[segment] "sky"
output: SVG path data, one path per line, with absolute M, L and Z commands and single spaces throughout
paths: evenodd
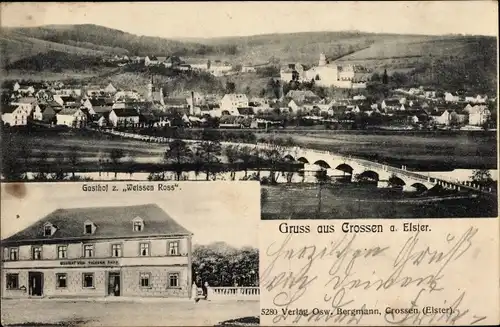
M 227 36 L 240 36 L 261 34 L 318 31 L 358 30 L 366 32 L 416 34 L 469 34 L 494 36 L 498 34 L 498 1 L 449 1 L 347 2 L 335 2 L 297 1 L 292 2 L 191 2 L 115 3 L 111 2 L 105 3 L 2 3 L 1 20 L 3 26 L 37 26 L 51 24 L 97 24 L 139 35 L 179 38 L 187 37 L 204 38 Z
M 258 225 L 260 218 L 260 185 L 255 182 L 214 182 L 206 183 L 188 182 L 180 183 L 180 191 L 170 192 L 83 192 L 82 187 L 83 183 L 26 183 L 26 195 L 22 199 L 13 196 L 6 192 L 6 184 L 2 184 L 1 201 L 1 238 L 3 239 L 27 227 L 58 208 L 71 208 L 113 206 L 136 205 L 153 203 L 159 206 L 181 225 L 193 233 L 193 244 L 208 244 L 215 242 L 222 241 L 236 247 L 250 246 L 257 247 L 258 243 Z M 127 182 L 102 183 L 103 184 L 116 185 L 121 189 Z M 141 182 L 140 184 L 149 184 L 156 185 L 156 182 Z

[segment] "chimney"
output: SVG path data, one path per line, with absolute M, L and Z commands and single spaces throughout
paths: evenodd
M 195 104 L 194 91 L 191 91 L 191 99 L 190 114 L 192 117 L 194 114 L 194 108 Z

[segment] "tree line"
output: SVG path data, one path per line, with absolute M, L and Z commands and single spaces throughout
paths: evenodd
M 193 171 L 197 176 L 201 173 L 205 173 L 207 181 L 216 178 L 218 174 L 230 172 L 231 181 L 236 179 L 236 171 L 245 171 L 244 179 L 253 179 L 261 181 L 261 171 L 270 170 L 270 176 L 265 178 L 265 182 L 276 183 L 278 171 L 292 173 L 300 168 L 294 163 L 285 158 L 285 146 L 290 145 L 290 141 L 277 141 L 265 149 L 249 144 L 222 146 L 217 134 L 210 131 L 204 131 L 198 140 L 191 142 L 178 138 L 171 138 L 167 144 L 163 153 L 161 163 L 137 163 L 132 154 L 127 152 L 120 148 L 114 148 L 94 154 L 90 154 L 91 160 L 83 156 L 85 149 L 78 146 L 71 146 L 67 149 L 51 152 L 44 150 L 35 150 L 26 138 L 16 138 L 9 134 L 3 139 L 2 164 L 2 173 L 5 180 L 12 181 L 21 181 L 29 179 L 35 181 L 58 181 L 91 179 L 77 174 L 83 172 L 113 173 L 116 179 L 118 172 L 131 174 L 140 171 L 150 171 L 149 180 L 167 180 L 167 172 L 173 172 L 176 180 L 182 180 L 184 172 Z M 254 168 L 257 172 L 251 176 L 247 172 Z M 32 172 L 31 178 L 27 175 Z
M 207 282 L 209 286 L 216 287 L 233 287 L 237 286 L 244 287 L 259 286 L 259 252 L 257 248 L 245 247 L 238 249 L 230 246 L 223 242 L 217 242 L 209 245 L 195 245 L 192 255 L 193 259 L 192 264 L 192 272 L 193 280 L 199 287 Z

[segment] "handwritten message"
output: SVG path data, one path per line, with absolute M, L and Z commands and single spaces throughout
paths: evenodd
M 450 228 L 443 221 L 428 223 L 426 228 L 403 232 L 405 222 L 362 226 L 382 226 L 377 228 L 371 227 L 362 232 L 360 228 L 344 231 L 345 223 L 333 224 L 329 233 L 320 232 L 320 224 L 303 223 L 292 228 L 287 224 L 271 222 L 274 226 L 269 228 L 261 243 L 261 324 L 298 325 L 345 325 L 349 324 L 406 325 L 462 325 L 485 324 L 489 315 L 488 308 L 478 304 L 477 300 L 490 296 L 498 301 L 498 277 L 484 271 L 492 254 L 490 249 L 484 247 L 486 233 L 479 225 L 464 222 L 455 228 Z M 489 286 L 483 278 L 491 278 Z

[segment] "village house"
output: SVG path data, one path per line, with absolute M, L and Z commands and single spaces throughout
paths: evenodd
M 470 125 L 477 126 L 481 126 L 489 121 L 491 116 L 491 112 L 490 111 L 486 106 L 477 105 L 473 107 L 468 111 L 469 120 L 468 124 Z
M 211 63 L 210 67 L 207 69 L 210 74 L 216 77 L 220 77 L 222 76 L 229 75 L 232 70 L 233 70 L 233 66 L 230 63 L 226 62 L 222 62 L 218 60 L 216 60 L 212 63 Z
M 2 116 L 1 116 L 3 124 L 10 126 L 23 126 L 27 125 L 28 120 L 30 116 L 29 110 L 24 107 L 18 105 L 14 105 L 2 105 Z
M 449 92 L 445 92 L 444 97 L 445 101 L 448 102 L 458 102 L 460 101 L 460 97 Z
M 431 121 L 435 123 L 437 125 L 443 125 L 447 126 L 450 125 L 451 119 L 450 120 L 451 114 L 449 110 L 436 110 L 432 112 L 431 111 L 430 117 Z
M 113 83 L 109 83 L 103 90 L 106 94 L 113 95 L 117 92 L 117 89 L 111 84 Z
M 81 128 L 85 126 L 87 122 L 88 118 L 86 113 L 82 109 L 78 108 L 64 108 L 56 114 L 56 125 L 62 125 L 77 128 Z
M 280 79 L 285 82 L 289 82 L 295 80 L 299 82 L 302 82 L 308 80 L 306 73 L 302 64 L 298 63 L 294 64 L 289 64 L 286 66 L 281 68 L 280 71 Z
M 128 108 L 121 109 L 112 109 L 109 115 L 109 123 L 114 127 L 123 126 L 121 127 L 130 126 L 135 126 L 139 123 L 140 119 L 138 111 L 136 109 Z
M 34 86 L 30 85 L 21 85 L 17 82 L 16 82 L 13 87 L 13 91 L 16 92 L 17 92 L 24 96 L 31 96 L 35 94 L 35 90 Z
M 80 97 L 82 94 L 82 89 L 80 88 L 65 88 L 63 89 L 56 89 L 54 90 L 54 94 L 58 95 L 71 96 L 76 97 Z
M 2 241 L 2 298 L 18 298 L 83 297 L 81 298 L 115 296 L 134 297 L 157 297 L 190 298 L 192 289 L 192 246 L 191 239 L 193 234 L 180 225 L 175 220 L 156 204 L 112 207 L 58 209 L 21 231 Z
M 33 117 L 33 113 L 35 112 L 39 113 L 40 112 L 40 108 L 38 106 L 38 100 L 34 97 L 22 97 L 20 98 L 15 100 L 10 103 L 12 105 L 18 106 L 22 108 L 23 109 L 27 110 L 28 114 L 28 116 Z
M 156 56 L 146 56 L 144 60 L 144 65 L 147 66 L 157 65 L 159 62 Z
M 254 73 L 256 72 L 256 68 L 253 66 L 248 64 L 246 65 L 242 65 L 241 72 L 244 73 Z
M 401 105 L 399 99 L 384 99 L 381 104 L 381 109 L 386 112 L 389 111 L 395 111 L 400 109 L 401 107 Z
M 137 91 L 133 90 L 118 90 L 114 95 L 114 101 L 117 102 L 126 102 L 132 100 L 140 101 L 141 97 L 140 95 Z
M 249 106 L 249 102 L 247 96 L 244 94 L 225 94 L 223 98 L 221 99 L 220 104 L 220 108 L 222 111 L 226 110 L 232 112 L 230 111 L 234 111 L 239 107 L 247 107 Z

